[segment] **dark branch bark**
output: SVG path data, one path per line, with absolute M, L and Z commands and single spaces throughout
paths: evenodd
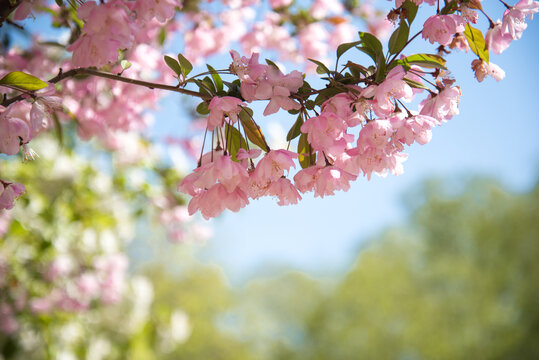
M 146 87 L 150 89 L 160 89 L 180 93 L 191 96 L 198 97 L 204 100 L 209 100 L 210 97 L 195 91 L 189 90 L 174 86 L 163 84 L 149 82 L 122 76 L 93 69 L 85 68 L 77 68 L 64 72 L 60 71 L 58 75 L 47 81 L 50 83 L 57 83 L 67 78 L 70 78 L 81 75 L 86 75 L 100 77 L 131 84 Z M 7 100 L 3 101 L 2 105 L 7 107 L 9 105 L 24 98 L 23 95 L 19 95 Z
M 0 26 L 2 26 L 12 12 L 21 4 L 22 0 L 16 0 L 12 2 L 13 1 L 7 0 L 0 0 Z

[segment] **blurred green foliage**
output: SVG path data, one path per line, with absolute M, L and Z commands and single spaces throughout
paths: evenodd
M 62 327 L 55 329 L 53 323 L 40 323 L 48 349 L 68 348 L 79 359 L 369 359 L 539 359 L 539 210 L 539 186 L 526 194 L 515 194 L 490 181 L 474 180 L 461 191 L 453 191 L 449 182 L 430 182 L 414 195 L 410 218 L 406 225 L 390 229 L 363 245 L 354 264 L 345 275 L 328 279 L 316 279 L 299 272 L 288 272 L 272 278 L 256 278 L 240 288 L 231 287 L 219 268 L 200 264 L 188 246 L 159 245 L 153 260 L 137 268 L 134 279 L 141 277 L 148 284 L 131 284 L 128 298 L 121 304 L 97 309 L 91 313 L 61 320 Z M 61 192 L 44 182 L 31 190 L 42 199 L 21 200 L 26 210 L 32 202 L 61 204 L 66 208 L 53 214 L 69 222 L 85 222 L 76 214 L 96 201 L 85 186 L 95 174 L 89 172 L 77 189 Z M 65 345 L 67 340 L 57 333 L 74 322 L 83 329 L 82 337 Z M 27 222 L 14 218 L 11 229 L 18 238 L 26 230 L 33 241 L 39 241 L 38 234 L 25 228 Z M 55 218 L 38 223 L 45 235 L 62 230 Z M 114 219 L 101 222 L 99 212 L 84 216 L 96 223 L 83 226 L 109 227 L 117 225 Z M 46 359 L 46 354 L 27 352 L 20 346 L 18 358 Z M 95 356 L 96 340 L 105 339 L 108 344 L 102 356 Z M 0 338 L 6 358 L 5 346 L 12 340 Z M 68 196 L 72 199 L 50 201 Z

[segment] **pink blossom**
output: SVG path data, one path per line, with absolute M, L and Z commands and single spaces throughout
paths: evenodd
M 283 176 L 285 171 L 289 171 L 291 167 L 295 167 L 294 160 L 298 155 L 293 152 L 285 150 L 271 150 L 261 159 L 257 165 L 255 171 L 253 175 L 261 179 L 276 180 Z
M 98 5 L 93 1 L 89 1 L 80 6 L 77 11 L 78 17 L 86 22 L 82 30 L 83 34 L 67 49 L 73 52 L 72 62 L 74 66 L 86 67 L 87 66 L 100 66 L 104 65 L 108 62 L 116 62 L 118 55 L 118 50 L 132 47 L 134 39 L 132 23 L 128 17 L 129 8 L 120 0 L 115 0 L 102 4 Z
M 175 0 L 137 0 L 133 8 L 137 15 L 137 20 L 142 22 L 146 22 L 151 20 L 155 17 L 159 22 L 163 23 L 167 21 L 173 17 L 175 13 L 175 7 L 181 5 Z
M 345 43 L 352 42 L 355 38 L 357 31 L 355 26 L 348 22 L 344 22 L 335 26 L 329 37 L 329 43 L 332 48 L 336 49 L 340 44 Z
M 476 24 L 478 20 L 479 16 L 477 12 L 467 6 L 463 4 L 461 4 L 459 8 L 459 10 L 462 16 L 467 21 Z
M 244 191 L 239 188 L 235 188 L 232 192 L 228 192 L 226 188 L 222 184 L 218 183 L 211 187 L 207 190 L 193 197 L 189 203 L 188 208 L 190 216 L 191 215 L 200 210 L 202 216 L 206 219 L 212 218 L 217 216 L 227 208 L 235 212 L 246 206 L 249 202 L 247 196 Z
M 345 93 L 341 93 L 334 96 L 323 103 L 321 107 L 322 112 L 327 113 L 331 113 L 335 114 L 338 118 L 343 119 L 349 127 L 354 127 L 361 123 L 364 119 L 365 110 L 364 107 L 366 104 L 361 104 L 361 100 L 355 101 L 349 94 Z M 356 107 L 356 111 L 353 111 L 352 106 Z
M 345 133 L 348 127 L 348 125 L 345 120 L 330 112 L 326 111 L 317 116 L 309 118 L 301 127 L 301 131 L 307 135 L 307 138 L 312 147 L 316 150 L 323 151 L 333 154 L 337 154 L 343 152 L 347 145 L 347 143 L 353 141 L 353 135 Z
M 13 208 L 15 200 L 23 194 L 25 190 L 25 185 L 18 183 L 11 183 L 5 182 L 0 180 L 0 210 L 4 209 L 9 210 Z
M 187 176 L 181 181 L 178 187 L 178 191 L 187 193 L 193 196 L 189 203 L 188 208 L 190 216 L 200 209 L 202 216 L 207 219 L 218 215 L 226 208 L 233 211 L 237 211 L 249 202 L 244 189 L 247 189 L 248 185 L 249 176 L 246 169 L 239 163 L 232 161 L 231 157 L 227 155 L 215 156 L 214 161 L 203 165 Z
M 396 6 L 397 8 L 401 6 L 407 0 L 396 0 Z M 419 6 L 422 2 L 423 4 L 423 0 L 410 0 L 414 3 Z M 434 5 L 436 0 L 425 0 L 426 3 L 430 5 Z
M 335 166 L 328 166 L 322 167 L 316 166 L 312 166 L 298 172 L 294 177 L 294 180 L 298 189 L 303 193 L 313 190 L 315 197 L 323 197 L 329 195 L 334 195 L 334 191 L 342 190 L 347 191 L 350 186 L 349 181 L 354 180 L 358 177 Z
M 32 105 L 32 108 L 30 112 L 30 122 L 32 126 L 32 135 L 35 136 L 40 131 L 48 126 L 48 120 L 50 121 L 54 112 L 62 109 L 62 98 L 53 95 L 56 91 L 54 84 L 50 84 L 47 88 L 41 90 L 36 93 L 36 97 Z
M 98 279 L 96 275 L 92 273 L 87 272 L 80 275 L 80 276 L 75 279 L 75 283 L 79 292 L 86 301 L 83 302 L 88 302 L 93 299 L 97 297 L 100 291 L 100 287 Z
M 486 34 L 485 39 L 487 49 L 493 53 L 497 54 L 501 54 L 505 50 L 508 48 L 513 38 L 510 34 L 506 33 L 502 30 L 502 23 L 498 20 L 494 27 L 489 29 Z
M 533 19 L 533 14 L 539 12 L 539 2 L 531 0 L 521 0 L 514 6 L 504 12 L 501 29 L 504 34 L 508 34 L 515 40 L 520 39 L 522 32 L 526 29 L 527 25 L 525 22 L 527 16 Z
M 399 65 L 393 68 L 387 75 L 385 80 L 379 85 L 372 85 L 365 89 L 360 95 L 365 98 L 373 97 L 373 101 L 372 108 L 377 116 L 386 116 L 391 114 L 395 110 L 394 99 L 401 99 L 405 101 L 410 101 L 413 97 L 413 92 L 411 87 L 403 80 L 406 73 L 403 67 Z
M 48 268 L 45 274 L 47 280 L 52 281 L 59 277 L 63 277 L 67 275 L 72 271 L 74 267 L 73 260 L 70 256 L 63 254 L 59 254 L 48 266 Z
M 6 335 L 10 335 L 19 330 L 19 324 L 15 316 L 13 309 L 6 303 L 0 303 L 0 332 Z
M 459 86 L 454 87 L 449 87 L 444 89 L 436 96 L 429 95 L 429 97 L 421 102 L 420 107 L 420 114 L 430 116 L 440 121 L 443 121 L 451 119 L 453 115 L 459 115 L 458 105 L 461 92 Z
M 239 99 L 234 97 L 229 96 L 221 97 L 216 96 L 212 98 L 212 99 L 208 107 L 210 109 L 210 113 L 208 117 L 208 130 L 213 131 L 216 127 L 220 127 L 224 126 L 225 116 L 228 118 L 228 122 L 232 125 L 236 122 L 238 118 L 238 114 L 242 111 L 242 104 L 243 106 L 247 105 Z
M 361 130 L 357 142 L 358 147 L 362 149 L 369 147 L 378 148 L 384 149 L 388 144 L 389 140 L 393 133 L 393 128 L 390 121 L 386 119 L 379 119 L 368 122 Z
M 274 9 L 285 7 L 289 6 L 292 2 L 294 0 L 270 0 L 270 6 Z
M 128 265 L 128 259 L 124 254 L 116 253 L 118 254 L 104 255 L 95 259 L 94 267 L 101 277 L 100 286 L 100 296 L 102 301 L 106 304 L 116 303 L 121 299 L 125 286 L 125 277 Z M 77 304 L 74 303 L 75 306 L 86 306 L 83 303 Z
M 455 14 L 449 15 L 433 15 L 426 20 L 423 27 L 422 36 L 424 39 L 428 39 L 431 44 L 437 42 L 441 45 L 449 45 L 451 42 L 454 34 L 464 31 L 465 20 L 460 16 Z
M 489 75 L 497 81 L 502 80 L 505 76 L 505 72 L 497 65 L 491 62 L 487 63 L 481 59 L 477 59 L 472 62 L 472 69 L 474 70 L 475 76 L 479 82 L 482 82 L 487 75 Z
M 0 153 L 3 153 L 7 155 L 13 155 L 18 153 L 21 145 L 29 141 L 30 139 L 30 130 L 26 122 L 18 118 L 9 116 L 12 111 L 13 107 L 12 105 L 7 108 L 0 106 Z
M 344 8 L 340 1 L 336 0 L 315 0 L 309 11 L 312 17 L 316 19 L 321 19 L 328 16 L 330 14 L 339 14 L 343 12 Z
M 276 196 L 279 200 L 278 205 L 282 206 L 286 206 L 292 204 L 297 204 L 301 197 L 296 187 L 292 184 L 290 180 L 282 177 L 275 181 L 271 182 L 267 190 L 267 195 L 272 196 Z

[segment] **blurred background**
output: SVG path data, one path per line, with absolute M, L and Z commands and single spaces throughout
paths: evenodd
M 27 194 L 11 212 L 0 213 L 0 358 L 7 359 L 466 359 L 539 359 L 539 119 L 537 108 L 539 71 L 537 67 L 539 25 L 532 20 L 520 41 L 513 42 L 507 52 L 491 59 L 505 70 L 506 78 L 498 84 L 490 78 L 479 84 L 473 77 L 469 57 L 454 53 L 447 58 L 463 94 L 459 108 L 461 114 L 435 130 L 430 144 L 411 147 L 403 176 L 357 180 L 349 191 L 324 200 L 306 196 L 298 206 L 279 207 L 270 199 L 256 201 L 238 213 L 229 212 L 210 222 L 186 218 L 184 212 L 160 213 L 147 207 L 150 202 L 159 208 L 156 182 L 173 192 L 183 172 L 193 167 L 170 148 L 153 149 L 149 142 L 136 145 L 148 154 L 144 163 L 135 165 L 125 161 L 126 154 L 110 154 L 91 143 L 81 143 L 67 125 L 62 149 L 54 138 L 43 137 L 38 144 L 40 160 L 22 165 L 17 161 L 5 162 L 1 175 L 27 184 Z M 165 98 L 149 137 L 155 142 L 186 132 L 191 118 L 175 96 Z M 171 232 L 182 232 L 182 243 L 168 242 Z M 274 133 L 289 130 L 276 122 Z M 225 64 L 230 60 L 216 58 L 215 62 Z M 158 119 L 179 118 L 175 123 Z

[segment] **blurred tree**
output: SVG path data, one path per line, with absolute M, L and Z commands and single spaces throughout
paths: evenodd
M 450 191 L 444 183 L 430 182 L 414 200 L 422 199 L 415 209 L 409 225 L 387 231 L 378 239 L 374 239 L 360 254 L 353 268 L 336 286 L 328 286 L 299 274 L 289 274 L 276 279 L 252 282 L 245 290 L 236 312 L 242 335 L 252 341 L 258 358 L 285 359 L 539 359 L 539 290 L 536 285 L 539 280 L 539 185 L 528 195 L 517 195 L 506 192 L 499 186 L 487 181 L 473 181 L 459 194 Z
M 388 231 L 368 249 L 361 253 L 355 265 L 333 294 L 319 305 L 308 321 L 308 336 L 297 358 L 326 359 L 534 359 L 539 358 L 539 290 L 536 285 L 539 280 L 539 185 L 527 196 L 510 194 L 490 183 L 479 181 L 473 183 L 460 195 L 451 197 L 441 184 L 431 184 L 426 191 L 426 202 L 416 210 L 409 228 Z

